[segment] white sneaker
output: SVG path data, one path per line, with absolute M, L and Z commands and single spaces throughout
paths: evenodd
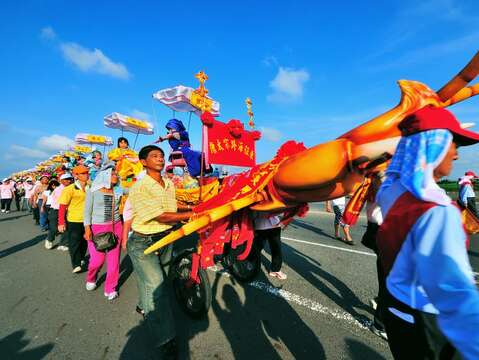
M 86 282 L 86 285 L 85 286 L 87 291 L 91 291 L 95 290 L 97 286 L 95 282 Z
M 387 341 L 388 339 L 387 334 L 384 329 L 382 329 L 378 328 L 374 323 L 372 325 L 371 323 L 370 329 L 374 334 Z
M 11 212 L 8 210 L 4 213 L 8 213 L 7 214 Z
M 3 213 L 5 213 L 5 210 L 3 209 L 0 211 Z
M 80 273 L 82 270 L 83 269 L 79 266 L 75 267 L 72 271 L 74 273 Z
M 49 250 L 52 249 L 53 245 L 53 243 L 51 241 L 47 240 L 45 242 L 45 249 Z
M 63 245 L 61 245 L 56 248 L 56 249 L 60 251 L 68 251 L 68 247 Z
M 269 272 L 269 276 L 274 277 L 275 277 L 281 280 L 285 280 L 287 279 L 287 275 L 283 272 L 282 271 L 278 271 L 276 272 Z
M 105 297 L 107 297 L 108 300 L 111 301 L 117 298 L 118 298 L 119 295 L 117 291 L 114 291 L 110 293 L 104 293 Z

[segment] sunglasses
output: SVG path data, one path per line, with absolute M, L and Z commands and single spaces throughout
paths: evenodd
M 90 173 L 88 172 L 79 172 L 81 173 L 77 173 L 77 175 L 87 175 Z

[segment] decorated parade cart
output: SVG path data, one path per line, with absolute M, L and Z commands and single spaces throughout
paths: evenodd
M 202 198 L 200 189 L 199 200 L 193 210 L 197 214 L 180 228 L 172 232 L 145 250 L 145 254 L 153 253 L 161 248 L 195 232 L 201 234 L 197 248 L 180 254 L 173 263 L 172 276 L 177 298 L 189 313 L 198 316 L 208 311 L 211 298 L 209 282 L 204 270 L 213 265 L 218 257 L 227 254 L 229 249 L 241 249 L 240 254 L 234 253 L 230 259 L 235 262 L 247 261 L 251 251 L 254 234 L 250 215 L 250 211 L 284 212 L 284 222 L 296 215 L 304 215 L 307 210 L 307 203 L 330 200 L 353 193 L 362 194 L 369 175 L 385 163 L 394 153 L 401 136 L 398 125 L 405 117 L 426 106 L 447 107 L 479 94 L 479 84 L 466 86 L 479 72 L 479 52 L 470 63 L 456 76 L 437 92 L 417 81 L 400 80 L 401 100 L 397 106 L 331 141 L 314 146 L 308 149 L 301 143 L 289 141 L 282 145 L 273 159 L 262 164 L 251 163 L 250 170 L 224 179 L 220 189 L 206 199 Z M 237 146 L 239 142 L 235 136 L 243 132 L 240 124 L 232 121 L 226 124 L 218 124 L 213 112 L 208 111 L 213 101 L 205 93 L 192 96 L 189 91 L 190 96 L 180 96 L 182 103 L 199 104 L 203 129 L 202 149 L 207 159 L 216 159 L 226 152 L 229 159 L 246 158 L 254 160 L 255 153 L 250 144 L 246 151 L 244 139 L 241 151 L 236 145 L 237 157 L 230 156 L 234 148 L 232 139 Z M 478 233 L 478 220 L 465 209 L 462 214 L 466 229 L 471 233 Z M 355 210 L 360 209 L 365 196 L 356 196 Z M 209 132 L 217 126 L 224 129 L 213 136 Z M 256 269 L 255 260 L 248 263 L 252 269 Z M 221 136 L 228 133 L 234 138 L 226 139 Z M 248 136 L 260 138 L 252 132 Z

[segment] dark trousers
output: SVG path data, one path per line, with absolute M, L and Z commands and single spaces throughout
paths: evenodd
M 9 199 L 1 199 L 1 209 L 3 210 L 10 211 L 11 203 L 12 203 L 12 199 L 11 198 Z
M 476 216 L 478 215 L 477 213 L 475 197 L 468 197 L 467 200 L 467 208 L 471 210 Z
M 384 272 L 379 256 L 376 243 L 376 236 L 379 228 L 378 224 L 368 221 L 366 230 L 361 241 L 363 245 L 374 251 L 377 256 L 376 263 L 378 286 L 377 305 L 374 316 L 374 325 L 378 328 L 383 329 L 384 327 L 383 320 L 385 291 L 386 289 Z
M 81 265 L 81 261 L 84 260 L 87 248 L 87 242 L 84 238 L 84 227 L 83 223 L 73 222 L 67 222 L 67 231 L 69 252 L 70 254 L 72 266 L 74 268 Z
M 57 233 L 58 225 L 58 210 L 50 208 L 48 211 L 48 237 L 47 239 L 52 242 L 54 241 Z
M 33 218 L 36 224 L 39 224 L 40 214 L 38 206 L 33 208 L 32 209 Z
M 21 200 L 19 196 L 16 195 L 15 198 L 15 203 L 17 211 L 20 211 L 20 200 Z
M 281 227 L 274 228 L 265 230 L 255 230 L 255 234 L 254 243 L 257 247 L 260 252 L 264 249 L 264 243 L 267 239 L 271 253 L 271 267 L 270 272 L 276 272 L 281 270 L 282 264 L 281 234 Z
M 417 360 L 422 359 L 438 360 L 461 359 L 460 355 L 441 332 L 437 324 L 436 315 L 430 314 L 413 309 L 397 300 L 386 290 L 386 306 L 387 310 L 384 311 L 384 321 L 390 349 L 395 359 Z M 414 323 L 407 322 L 394 314 L 389 310 L 389 306 L 413 317 Z

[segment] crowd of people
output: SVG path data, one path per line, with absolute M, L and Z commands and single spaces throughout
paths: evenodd
M 451 359 L 458 354 L 467 359 L 479 359 L 479 296 L 467 255 L 467 236 L 463 228 L 460 211 L 437 182 L 451 173 L 453 161 L 457 159 L 457 147 L 479 142 L 479 134 L 462 129 L 454 116 L 444 109 L 426 107 L 407 117 L 400 125 L 402 136 L 396 151 L 387 170 L 374 172 L 366 209 L 368 223 L 362 242 L 377 254 L 378 295 L 374 300 L 375 313 L 372 330 L 388 341 L 395 359 Z M 167 274 L 172 255 L 172 244 L 165 246 L 156 254 L 145 255 L 144 250 L 171 232 L 175 224 L 189 220 L 193 215 L 191 206 L 176 200 L 175 190 L 181 187 L 181 181 L 168 166 L 165 170 L 165 153 L 156 145 L 145 146 L 137 154 L 128 148 L 128 141 L 122 137 L 118 143 L 120 149 L 103 161 L 101 152 L 95 151 L 88 157 L 65 158 L 64 163 L 56 173 L 47 172 L 21 179 L 4 179 L 0 186 L 1 212 L 9 213 L 13 199 L 19 211 L 29 211 L 42 231 L 48 232 L 45 249 L 69 250 L 73 274 L 86 271 L 85 287 L 87 291 L 95 291 L 97 275 L 106 261 L 107 267 L 104 295 L 111 302 L 118 297 L 119 262 L 121 250 L 128 252 L 137 278 L 138 298 L 136 309 L 150 329 L 154 345 L 161 358 L 177 358 L 176 334 L 170 300 Z M 255 242 L 260 250 L 268 240 L 272 257 L 270 275 L 284 281 L 288 277 L 282 270 L 281 231 L 279 214 L 259 214 L 255 215 Z M 459 181 L 460 189 L 457 203 L 476 214 L 473 172 L 467 172 Z M 353 245 L 348 226 L 342 222 L 345 199 L 333 200 L 335 236 Z M 129 168 L 142 168 L 143 172 L 132 178 L 130 173 L 117 165 L 127 158 Z M 341 227 L 346 238 L 340 237 Z

